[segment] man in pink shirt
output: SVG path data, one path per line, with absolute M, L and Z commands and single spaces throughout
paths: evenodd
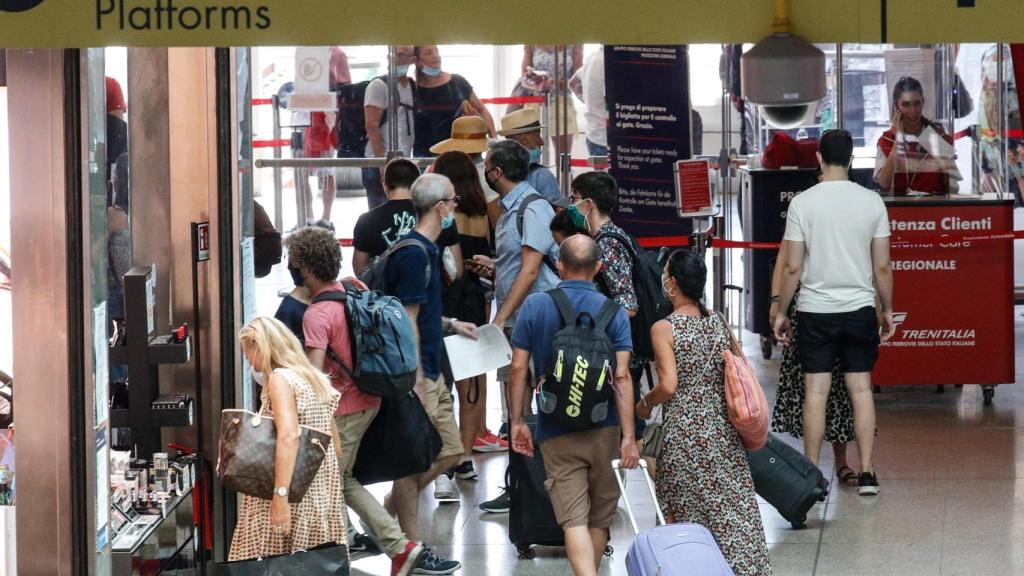
M 343 472 L 342 482 L 345 501 L 371 529 L 387 555 L 392 559 L 391 576 L 407 576 L 416 566 L 423 547 L 420 542 L 410 541 L 404 536 L 398 523 L 384 508 L 354 477 L 352 472 L 359 445 L 380 407 L 380 399 L 361 392 L 325 353 L 328 348 L 343 362 L 352 365 L 350 338 L 344 303 L 328 301 L 310 304 L 303 317 L 303 327 L 307 355 L 313 365 L 330 375 L 332 384 L 342 395 L 334 417 L 341 440 L 342 454 L 338 465 Z M 336 281 L 341 265 L 340 246 L 331 233 L 321 228 L 305 227 L 290 235 L 285 243 L 289 253 L 290 265 L 298 269 L 304 284 L 313 297 L 324 291 L 344 291 L 343 285 Z

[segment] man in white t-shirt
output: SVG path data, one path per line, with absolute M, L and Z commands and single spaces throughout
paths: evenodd
M 826 407 L 831 381 L 831 371 L 837 360 L 842 367 L 854 414 L 854 425 L 862 466 L 858 482 L 860 495 L 877 495 L 879 489 L 872 458 L 875 429 L 875 410 L 871 387 L 871 373 L 877 360 L 879 343 L 888 340 L 894 332 L 892 305 L 893 280 L 889 252 L 890 227 L 886 208 L 879 194 L 849 181 L 848 171 L 852 160 L 853 140 L 846 130 L 829 130 L 821 137 L 818 159 L 822 169 L 822 182 L 795 197 L 789 208 L 784 242 L 788 244 L 788 256 L 783 265 L 781 294 L 772 297 L 779 302 L 779 310 L 787 310 L 799 283 L 800 293 L 796 307 L 799 330 L 796 338 L 797 352 L 805 374 L 804 435 L 805 455 L 817 464 L 824 434 Z M 781 341 L 791 345 L 792 330 L 787 314 L 778 314 L 774 323 L 775 336 Z M 875 311 L 876 296 L 882 308 Z
M 414 46 L 397 46 L 395 66 L 398 79 L 395 89 L 398 96 L 397 116 L 398 120 L 398 143 L 390 142 L 390 124 L 393 119 L 389 116 L 390 95 L 386 76 L 376 78 L 367 86 L 364 99 L 365 127 L 368 139 L 365 154 L 366 158 L 385 158 L 390 150 L 400 151 L 407 157 L 411 156 L 415 134 L 414 129 L 415 82 L 406 74 L 415 60 Z M 374 168 L 363 168 L 362 173 L 363 184 L 366 189 L 369 209 L 382 205 L 388 200 L 382 185 L 382 169 Z
M 586 106 L 585 118 L 586 124 L 586 140 L 588 151 L 591 156 L 600 156 L 604 157 L 608 155 L 607 143 L 607 124 L 608 114 L 606 106 L 604 58 L 604 49 L 602 46 L 599 50 L 587 57 L 581 70 L 581 87 L 582 99 Z

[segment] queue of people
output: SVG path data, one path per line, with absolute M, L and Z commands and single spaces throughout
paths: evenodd
M 432 465 L 421 473 L 396 480 L 383 503 L 372 496 L 352 474 L 359 448 L 380 407 L 380 399 L 359 390 L 349 373 L 334 366 L 354 362 L 346 305 L 317 299 L 318 294 L 347 290 L 338 280 L 342 253 L 332 234 L 317 228 L 302 228 L 287 238 L 289 268 L 297 289 L 282 302 L 278 321 L 259 318 L 242 331 L 243 347 L 262 385 L 263 413 L 280 421 L 275 475 L 286 473 L 294 459 L 288 433 L 297 423 L 335 430 L 340 457 L 317 476 L 316 504 L 245 500 L 256 518 L 238 526 L 231 558 L 258 556 L 253 544 L 267 542 L 278 553 L 333 542 L 346 542 L 353 557 L 384 552 L 392 561 L 391 575 L 454 573 L 462 564 L 440 556 L 418 536 L 418 494 L 433 483 L 438 504 L 461 501 L 457 481 L 475 478 L 471 453 L 511 449 L 524 457 L 544 456 L 545 483 L 574 574 L 597 575 L 619 495 L 609 461 L 617 457 L 627 469 L 640 461 L 641 429 L 659 410 L 664 431 L 655 474 L 659 502 L 670 522 L 697 522 L 708 528 L 736 574 L 772 574 L 750 466 L 727 409 L 723 354 L 731 345 L 728 325 L 703 305 L 708 273 L 703 260 L 690 251 L 674 251 L 661 268 L 659 295 L 671 305 L 669 316 L 645 326 L 641 309 L 651 300 L 634 279 L 640 265 L 635 239 L 613 223 L 619 187 L 609 174 L 594 171 L 575 178 L 570 199 L 550 201 L 531 185 L 530 139 L 510 138 L 488 143 L 479 172 L 473 140 L 455 132 L 427 175 L 403 158 L 390 161 L 382 174 L 389 200 L 360 218 L 356 228 L 355 272 L 383 266 L 381 291 L 400 300 L 415 330 L 419 364 L 413 390 L 442 441 Z M 870 378 L 880 342 L 892 335 L 892 275 L 889 268 L 887 215 L 879 198 L 847 180 L 853 141 L 846 131 L 832 130 L 821 138 L 822 182 L 793 200 L 773 288 L 772 324 L 778 338 L 788 344 L 775 413 L 775 429 L 805 436 L 805 454 L 816 465 L 823 437 L 833 443 L 839 480 L 867 496 L 880 493 L 872 452 L 875 424 Z M 586 421 L 568 422 L 550 407 L 560 402 L 558 383 L 566 372 L 555 346 L 565 346 L 562 331 L 576 313 L 586 313 L 606 343 L 602 380 L 611 379 L 613 395 L 580 400 L 605 405 Z M 445 373 L 444 333 L 475 337 L 475 328 L 489 321 L 502 329 L 514 350 L 511 365 L 498 374 L 511 443 L 488 431 L 484 422 L 485 377 L 454 383 Z M 502 119 L 502 131 L 518 137 L 542 126 L 534 112 L 526 109 Z M 512 503 L 508 486 L 480 507 L 486 513 L 508 513 Z M 846 442 L 858 441 L 859 473 L 845 459 Z M 639 382 L 652 361 L 658 376 L 645 394 Z M 355 510 L 367 533 L 353 531 L 345 507 Z M 575 374 L 585 380 L 589 371 L 576 365 Z M 456 418 L 453 386 L 460 400 Z M 842 373 L 847 390 L 837 388 Z

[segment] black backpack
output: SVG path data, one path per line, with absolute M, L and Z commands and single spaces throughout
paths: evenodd
M 539 194 L 534 193 L 527 196 L 521 201 L 516 213 L 516 223 L 521 243 L 523 238 L 525 213 L 529 205 L 534 202 L 540 200 L 547 202 L 545 198 Z M 549 254 L 543 254 L 543 263 L 558 277 L 558 271 L 554 261 L 550 258 Z
M 378 78 L 387 83 L 387 74 L 373 79 L 356 83 L 342 85 L 337 88 L 338 111 L 335 129 L 338 137 L 338 157 L 354 158 L 364 157 L 368 139 L 365 127 L 365 93 L 370 83 Z M 387 121 L 388 110 L 386 107 L 380 121 L 381 126 Z M 402 106 L 396 87 L 391 97 Z M 410 79 L 414 97 L 416 93 L 416 83 Z
M 421 250 L 427 258 L 426 276 L 425 284 L 428 284 L 431 278 L 432 266 L 427 248 L 420 241 L 410 238 L 403 238 L 394 244 L 383 253 L 372 260 L 370 264 L 357 278 L 362 282 L 371 290 L 384 292 L 385 286 L 385 276 L 388 259 L 396 252 L 402 249 L 410 246 L 414 246 Z
M 565 430 L 577 431 L 600 427 L 607 418 L 610 406 L 616 396 L 612 363 L 615 357 L 614 347 L 606 329 L 621 307 L 609 298 L 601 307 L 596 318 L 587 312 L 577 313 L 563 290 L 557 288 L 546 292 L 553 298 L 565 326 L 556 333 L 552 342 L 549 365 L 538 391 L 538 405 L 541 413 Z
M 610 232 L 598 234 L 596 241 L 606 238 L 615 239 L 625 247 L 631 259 L 632 280 L 638 303 L 638 311 L 631 321 L 631 332 L 633 343 L 633 352 L 636 357 L 650 359 L 654 358 L 653 346 L 650 334 L 651 328 L 655 323 L 667 317 L 672 311 L 671 305 L 663 293 L 661 280 L 664 263 L 657 254 L 643 250 L 632 236 Z M 602 294 L 611 295 L 603 273 L 598 276 L 597 284 Z

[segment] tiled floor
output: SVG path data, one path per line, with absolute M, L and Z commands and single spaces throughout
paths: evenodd
M 813 508 L 805 530 L 793 530 L 769 505 L 761 504 L 774 575 L 960 576 L 1024 574 L 1024 390 L 1015 386 L 998 387 L 993 406 L 984 407 L 979 386 L 959 388 L 948 387 L 941 395 L 932 387 L 886 389 L 876 396 L 879 434 L 876 445 L 876 460 L 882 491 L 878 498 L 860 498 L 852 488 L 837 487 L 826 502 Z M 462 492 L 461 503 L 436 506 L 429 489 L 421 499 L 421 535 L 443 555 L 461 560 L 463 576 L 571 575 L 562 548 L 539 548 L 535 560 L 520 560 L 507 537 L 507 516 L 483 514 L 476 505 L 496 494 L 504 476 L 505 455 L 476 455 L 479 479 L 459 482 Z M 612 531 L 615 553 L 602 569 L 602 575 L 625 575 L 624 554 L 632 538 L 626 515 L 622 510 Z M 746 335 L 748 354 L 755 362 L 772 404 L 778 372 L 778 350 L 771 361 L 761 361 L 753 335 Z M 273 312 L 276 290 L 288 286 L 287 273 L 275 270 L 273 277 L 259 281 L 261 312 Z M 352 573 L 357 576 L 388 575 L 388 561 L 380 557 L 355 561 Z M 653 507 L 644 500 L 638 475 L 629 492 L 642 503 L 638 508 L 640 522 L 648 526 L 653 524 Z M 360 209 L 355 200 L 339 200 L 339 236 Z M 495 386 L 489 386 L 488 420 L 494 429 L 500 420 Z M 1017 342 L 1024 336 L 1024 321 L 1018 308 Z M 1024 348 L 1018 343 L 1017 370 L 1024 370 Z M 821 465 L 831 472 L 831 453 L 826 447 Z M 372 489 L 382 498 L 388 487 L 378 485 Z M 849 460 L 856 463 L 855 446 Z

